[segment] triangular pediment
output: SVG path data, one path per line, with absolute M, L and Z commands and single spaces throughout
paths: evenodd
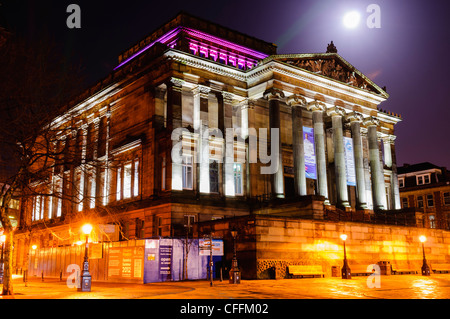
M 379 94 L 387 98 L 388 94 L 367 77 L 344 59 L 338 53 L 321 53 L 317 54 L 293 54 L 272 56 L 272 60 L 276 60 L 302 69 L 343 83 L 347 85 L 352 86 L 377 94 Z

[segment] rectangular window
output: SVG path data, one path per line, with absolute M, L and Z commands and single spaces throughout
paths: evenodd
M 139 161 L 137 160 L 135 160 L 134 165 L 134 179 L 133 192 L 133 196 L 136 197 L 139 195 Z
M 89 185 L 89 200 L 90 202 L 89 207 L 91 208 L 95 208 L 96 196 L 96 185 L 95 176 L 93 175 L 90 176 Z
M 417 196 L 417 204 L 418 208 L 424 208 L 424 197 L 422 196 Z
M 130 163 L 125 165 L 124 166 L 124 175 L 123 180 L 124 178 L 123 185 L 123 195 L 124 199 L 131 198 L 132 184 L 132 164 Z
M 163 221 L 162 217 L 157 217 L 157 234 L 158 236 L 162 236 L 162 231 L 163 227 L 162 223 Z
M 183 189 L 192 189 L 193 187 L 193 170 L 192 157 L 190 156 L 183 156 L 182 167 L 182 179 Z
M 399 178 L 398 180 L 399 188 L 401 188 L 405 187 L 405 183 L 404 185 L 405 179 L 403 178 Z
M 103 206 L 106 206 L 108 203 L 107 189 L 106 180 L 106 176 L 107 172 L 106 169 L 101 169 L 100 176 L 100 181 L 99 190 L 101 198 L 101 202 Z
M 78 170 L 76 172 L 76 196 L 78 204 L 77 207 L 78 207 L 78 211 L 82 211 L 83 209 L 84 189 L 84 185 L 83 181 L 81 177 L 81 172 L 82 171 Z
M 217 161 L 213 161 L 210 165 L 209 173 L 210 179 L 210 193 L 218 193 L 219 191 L 219 178 L 218 167 L 218 163 Z
M 408 208 L 408 198 L 405 197 L 401 199 L 402 203 L 402 208 Z
M 35 209 L 34 220 L 36 221 L 40 219 L 41 202 L 41 196 L 36 196 L 35 201 Z
M 122 183 L 121 178 L 122 170 L 120 166 L 117 170 L 117 177 L 116 194 L 116 200 L 118 201 L 122 199 L 121 195 Z
M 436 228 L 435 216 L 433 215 L 429 215 L 429 218 L 430 228 Z
M 416 178 L 417 185 L 430 184 L 430 174 L 425 174 L 421 175 L 417 175 Z
M 242 164 L 238 163 L 234 163 L 233 168 L 234 175 L 234 179 L 235 195 L 243 195 L 243 189 L 242 170 Z
M 195 215 L 184 215 L 184 226 L 188 234 L 190 234 L 192 233 L 192 229 L 194 225 L 195 221 Z
M 44 197 L 40 195 L 37 195 L 34 200 L 33 213 L 34 221 L 37 221 L 43 219 L 44 207 Z
M 161 175 L 161 189 L 164 190 L 166 189 L 166 158 L 164 155 L 162 158 L 162 162 L 161 164 L 162 168 Z
M 432 194 L 428 194 L 427 197 L 427 207 L 434 207 L 434 198 Z
M 53 201 L 56 208 L 56 217 L 61 217 L 62 207 L 62 178 L 60 177 L 55 177 L 54 180 L 54 201 Z
M 449 204 L 450 206 L 450 192 L 444 192 L 443 195 L 443 199 L 444 205 L 448 206 Z

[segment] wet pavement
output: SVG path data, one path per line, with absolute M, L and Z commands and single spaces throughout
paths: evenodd
M 428 277 L 417 275 L 403 275 L 381 276 L 378 282 L 364 276 L 357 277 L 347 280 L 335 277 L 270 280 L 243 280 L 237 285 L 230 284 L 226 281 L 221 282 L 216 280 L 211 288 L 209 281 L 192 281 L 139 284 L 129 284 L 102 282 L 93 282 L 91 292 L 79 292 L 74 288 L 68 288 L 65 281 L 46 278 L 43 283 L 40 278 L 31 278 L 27 284 L 23 282 L 21 277 L 15 277 L 13 287 L 15 295 L 10 297 L 3 297 L 3 299 L 183 299 L 187 300 L 204 299 L 450 299 L 450 274 L 435 274 Z

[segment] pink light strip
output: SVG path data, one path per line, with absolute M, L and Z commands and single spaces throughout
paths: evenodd
M 263 59 L 270 56 L 261 52 L 250 49 L 236 44 L 210 35 L 199 31 L 184 27 L 184 28 L 188 34 L 189 35 L 203 39 L 220 45 L 226 46 L 227 48 L 231 49 L 250 55 L 259 59 Z
M 258 59 L 263 59 L 269 56 L 269 55 L 242 46 L 219 38 L 199 31 L 184 27 L 180 26 L 165 34 L 134 54 L 123 61 L 116 67 L 113 69 L 116 70 L 141 54 L 150 48 L 156 43 L 159 42 L 164 44 L 174 36 L 175 36 L 183 30 L 185 30 L 187 34 L 196 37 L 212 42 L 216 44 L 224 46 L 230 49 L 238 51 L 252 56 Z
M 175 36 L 180 32 L 182 27 L 178 27 L 173 30 L 165 34 L 142 49 L 126 59 L 116 67 L 113 69 L 116 70 L 127 63 L 141 54 L 150 48 L 156 43 L 159 42 L 164 44 L 174 36 Z

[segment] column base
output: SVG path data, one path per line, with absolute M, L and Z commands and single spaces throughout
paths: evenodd
M 368 208 L 367 204 L 365 203 L 360 203 L 362 204 L 357 204 L 356 209 L 357 210 L 367 210 Z
M 338 203 L 336 206 L 339 208 L 346 210 L 352 207 L 350 206 L 349 202 L 345 201 L 345 202 Z

